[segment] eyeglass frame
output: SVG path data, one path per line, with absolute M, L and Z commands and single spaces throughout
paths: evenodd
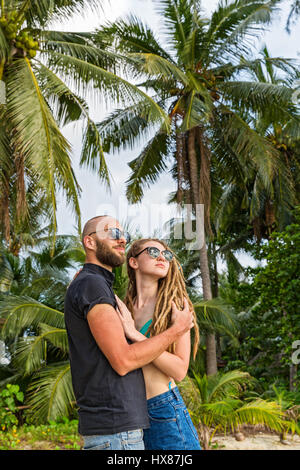
M 126 244 L 130 243 L 131 239 L 129 232 L 123 231 L 121 231 L 118 227 L 115 227 L 111 228 L 106 228 L 102 230 L 105 232 L 107 232 L 113 230 L 118 230 L 120 235 L 119 238 L 110 237 L 112 238 L 110 239 L 119 240 L 123 237 L 125 238 L 126 242 Z M 89 236 L 93 235 L 92 234 L 100 232 L 101 231 L 94 231 L 87 235 Z
M 159 251 L 159 255 L 157 257 L 153 258 L 154 257 L 150 255 L 148 251 L 148 253 L 151 258 L 156 259 L 162 254 L 163 254 L 164 259 L 169 262 L 173 261 L 174 255 L 171 251 L 167 249 L 163 250 L 159 250 L 157 247 L 151 246 L 153 247 L 147 247 L 145 248 L 136 255 L 132 257 L 137 258 L 135 257 L 139 256 L 139 255 L 146 250 L 153 248 L 157 249 Z M 167 260 L 167 259 L 163 253 L 166 252 L 166 251 L 170 253 L 171 253 L 172 257 L 171 260 Z

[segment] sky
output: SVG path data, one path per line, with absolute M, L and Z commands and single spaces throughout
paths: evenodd
M 153 235 L 154 230 L 162 230 L 164 223 L 176 214 L 175 207 L 169 206 L 166 202 L 170 192 L 175 191 L 176 187 L 171 175 L 167 173 L 163 174 L 156 183 L 146 190 L 141 204 L 129 206 L 125 196 L 125 183 L 130 173 L 129 162 L 139 155 L 142 145 L 131 151 L 121 152 L 111 155 L 106 155 L 106 160 L 110 172 L 113 176 L 111 194 L 109 194 L 96 175 L 84 168 L 79 168 L 79 161 L 82 137 L 81 126 L 70 124 L 63 129 L 63 133 L 72 145 L 72 164 L 78 181 L 82 190 L 80 205 L 83 225 L 91 217 L 105 213 L 116 216 L 121 222 L 128 221 L 132 230 L 138 229 L 143 236 Z M 100 26 L 107 20 L 112 21 L 119 17 L 123 17 L 130 13 L 136 15 L 149 25 L 158 35 L 161 27 L 154 5 L 156 2 L 152 0 L 104 0 L 104 9 L 98 15 L 93 12 L 87 12 L 85 16 L 76 16 L 62 24 L 55 24 L 54 28 L 66 31 L 90 31 Z M 281 10 L 274 19 L 267 32 L 261 37 L 261 42 L 266 44 L 272 56 L 277 56 L 296 58 L 299 53 L 299 37 L 300 21 L 293 27 L 290 36 L 285 30 L 286 19 L 289 11 L 290 1 L 286 1 L 281 4 Z M 75 234 L 76 230 L 74 218 L 70 209 L 60 196 L 58 206 L 58 234 Z M 101 121 L 109 110 L 103 104 L 92 99 L 89 103 L 91 114 L 95 121 Z M 205 13 L 208 17 L 218 4 L 217 0 L 203 0 L 202 4 Z M 244 265 L 253 265 L 253 260 L 241 253 L 240 260 Z

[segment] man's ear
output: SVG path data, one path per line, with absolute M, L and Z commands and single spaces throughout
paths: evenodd
M 93 238 L 87 235 L 87 236 L 84 237 L 84 244 L 86 249 L 88 249 L 93 250 L 95 247 L 95 242 Z

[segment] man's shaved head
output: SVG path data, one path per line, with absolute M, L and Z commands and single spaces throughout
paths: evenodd
M 92 232 L 96 231 L 97 227 L 97 225 L 101 219 L 108 217 L 110 216 L 105 215 L 101 215 L 92 218 L 87 221 L 83 229 L 82 236 L 82 243 L 84 247 L 84 237 L 91 233 Z
M 93 232 L 106 230 L 110 227 L 120 227 L 119 222 L 113 217 L 109 215 L 102 215 L 91 218 L 87 221 L 83 229 L 82 236 L 82 243 L 84 248 L 85 248 L 84 239 L 86 236 Z

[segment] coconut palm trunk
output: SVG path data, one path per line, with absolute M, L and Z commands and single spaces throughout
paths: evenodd
M 188 157 L 190 173 L 190 186 L 192 195 L 193 205 L 195 207 L 199 204 L 205 204 L 205 201 L 210 201 L 210 194 L 206 194 L 206 198 L 200 197 L 206 192 L 210 192 L 210 185 L 206 188 L 201 187 L 201 182 L 204 179 L 200 176 L 202 168 L 202 161 L 200 161 L 200 172 L 197 158 L 196 145 L 196 134 L 198 129 L 194 128 L 188 131 Z M 199 252 L 199 256 L 200 274 L 202 283 L 203 295 L 204 300 L 211 300 L 212 296 L 211 281 L 206 243 L 205 242 Z M 217 373 L 217 360 L 215 334 L 209 333 L 206 336 L 206 372 L 208 376 Z M 205 232 L 209 232 L 209 230 L 205 223 L 209 216 L 209 207 L 205 207 L 204 212 L 206 216 L 204 218 Z M 200 149 L 200 154 L 202 158 L 202 153 Z

